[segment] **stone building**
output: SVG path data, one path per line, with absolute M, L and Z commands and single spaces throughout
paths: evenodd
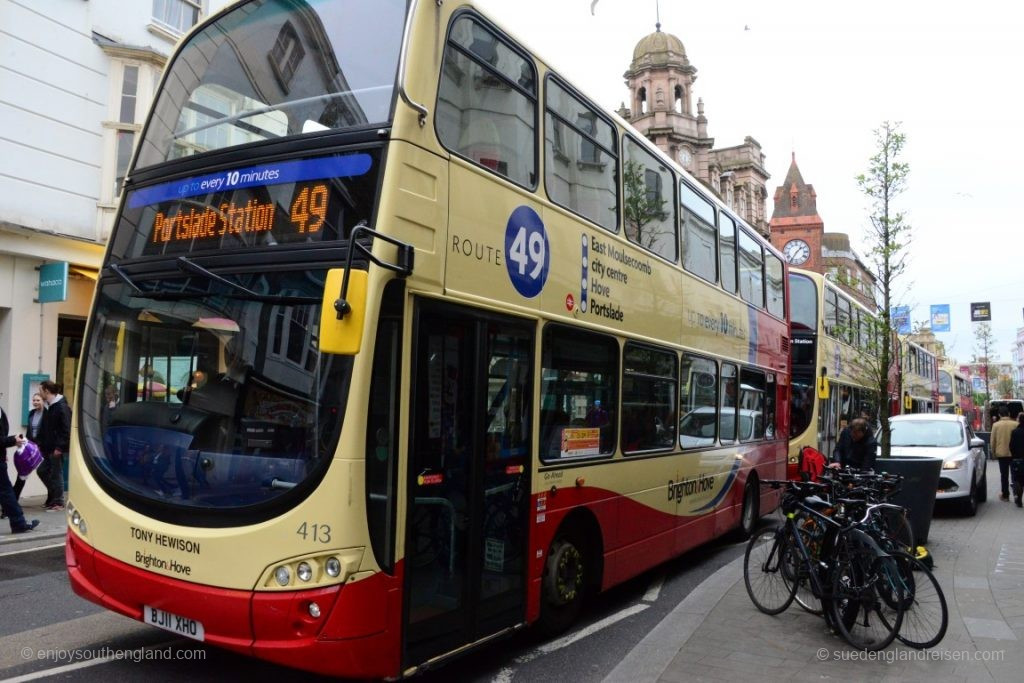
M 708 136 L 708 120 L 705 115 L 703 101 L 694 94 L 697 69 L 689 61 L 683 43 L 678 37 L 662 31 L 659 22 L 655 31 L 641 39 L 636 45 L 630 65 L 624 76 L 630 95 L 629 106 L 624 105 L 618 113 L 672 158 L 713 191 L 748 223 L 764 235 L 769 234 L 765 207 L 767 196 L 766 184 L 769 177 L 760 145 L 753 137 L 747 136 L 742 144 L 724 148 L 714 148 L 715 139 Z

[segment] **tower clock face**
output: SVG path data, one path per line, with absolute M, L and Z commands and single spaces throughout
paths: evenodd
M 805 241 L 798 239 L 793 239 L 786 243 L 783 248 L 783 253 L 789 263 L 795 265 L 800 265 L 804 263 L 809 259 L 810 253 L 810 247 Z

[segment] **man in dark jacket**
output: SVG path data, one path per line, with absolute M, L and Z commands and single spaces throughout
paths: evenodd
M 23 533 L 33 529 L 39 524 L 38 520 L 27 521 L 13 491 L 13 487 L 9 477 L 7 465 L 7 449 L 13 446 L 21 446 L 26 442 L 22 435 L 9 435 L 9 422 L 6 414 L 0 407 L 0 509 L 5 517 L 9 520 L 12 533 Z
M 1015 503 L 1017 507 L 1022 507 L 1022 493 L 1024 493 L 1024 411 L 1018 415 L 1018 426 L 1011 432 L 1009 444 L 1010 458 L 1010 469 L 1012 477 L 1012 482 Z
M 867 421 L 861 417 L 853 420 L 840 436 L 835 453 L 838 460 L 837 466 L 866 470 L 870 470 L 874 468 L 877 455 L 877 442 L 871 434 Z
M 64 500 L 63 459 L 67 456 L 70 446 L 71 411 L 67 402 L 61 392 L 63 387 L 49 380 L 41 383 L 39 392 L 47 406 L 39 432 L 39 446 L 45 458 L 44 463 L 49 468 L 43 474 L 48 490 L 46 511 L 64 511 Z

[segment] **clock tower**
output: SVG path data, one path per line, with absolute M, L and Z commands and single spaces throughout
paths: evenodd
M 783 184 L 776 189 L 774 197 L 774 210 L 770 222 L 770 238 L 773 245 L 781 251 L 790 265 L 824 274 L 822 247 L 824 231 L 824 222 L 817 212 L 814 187 L 804 182 L 793 153 L 791 164 Z

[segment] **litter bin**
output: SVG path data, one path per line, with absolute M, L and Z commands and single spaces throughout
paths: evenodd
M 891 498 L 890 502 L 907 508 L 907 516 L 917 544 L 923 544 L 927 542 L 937 489 L 943 462 L 942 458 L 914 457 L 877 458 L 876 466 L 880 471 L 898 474 L 903 477 L 902 487 L 899 493 Z

